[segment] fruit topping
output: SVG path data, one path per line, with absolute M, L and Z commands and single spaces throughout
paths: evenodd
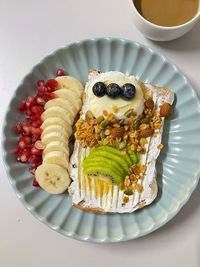
M 95 96 L 100 97 L 104 96 L 106 92 L 106 87 L 104 83 L 102 82 L 99 82 L 95 83 L 92 89 Z
M 64 70 L 62 69 L 58 69 L 56 73 L 57 78 L 59 76 L 64 76 L 65 74 Z
M 115 83 L 112 83 L 108 85 L 106 89 L 106 93 L 109 97 L 114 98 L 115 98 L 119 97 L 121 93 L 121 89 L 120 86 Z
M 123 85 L 122 88 L 121 94 L 122 98 L 126 99 L 124 100 L 129 100 L 133 98 L 134 97 L 136 93 L 136 89 L 134 85 L 130 83 L 127 83 Z
M 58 82 L 54 79 L 50 79 L 47 81 L 48 91 L 50 92 L 54 91 L 57 87 L 58 86 Z
M 134 163 L 132 163 L 130 157 L 129 159 L 129 155 L 122 155 L 120 151 L 118 149 L 108 146 L 102 146 L 92 150 L 91 151 L 88 157 L 86 157 L 83 161 L 83 173 L 87 175 L 91 175 L 95 178 L 101 179 L 101 175 L 103 175 L 104 179 L 106 178 L 109 183 L 118 184 L 123 183 L 125 179 L 129 173 L 129 168 L 133 166 L 133 164 L 137 164 L 137 159 L 133 151 L 132 153 L 135 157 Z
M 43 149 L 45 148 L 44 144 L 40 141 L 42 131 L 41 127 L 42 123 L 41 116 L 44 111 L 44 106 L 48 100 L 52 100 L 55 96 L 53 92 L 56 88 L 58 83 L 55 79 L 51 79 L 46 82 L 43 80 L 39 80 L 37 83 L 37 87 L 36 96 L 30 96 L 25 100 L 21 101 L 18 107 L 19 111 L 23 112 L 27 117 L 22 122 L 18 122 L 15 127 L 15 132 L 20 135 L 17 147 L 15 150 L 16 160 L 23 163 L 35 164 L 30 166 L 29 170 L 34 175 L 36 168 L 42 164 L 42 157 Z M 33 186 L 39 186 L 35 178 L 33 182 Z
M 36 180 L 41 187 L 46 191 L 49 193 L 54 194 L 58 194 L 62 193 L 66 190 L 70 183 L 70 179 L 68 173 L 66 169 L 56 164 L 43 164 L 37 168 L 35 172 Z

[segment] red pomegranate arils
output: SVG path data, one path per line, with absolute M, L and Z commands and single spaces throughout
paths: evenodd
M 31 127 L 31 133 L 34 135 L 40 135 L 42 133 L 42 129 L 41 128 Z
M 21 101 L 18 107 L 18 108 L 20 111 L 24 111 L 26 108 L 26 101 L 24 100 L 22 101 Z
M 37 163 L 41 163 L 42 161 L 42 157 L 41 156 L 33 155 L 29 158 L 29 163 L 33 163 L 36 164 Z
M 29 126 L 23 126 L 23 132 L 24 130 L 23 135 L 28 136 L 26 135 L 31 135 L 31 127 Z
M 55 94 L 53 93 L 48 92 L 50 93 L 45 93 L 44 97 L 45 101 L 46 99 L 47 101 L 52 99 L 55 98 Z
M 40 113 L 36 113 L 32 115 L 31 114 L 30 120 L 31 118 L 31 126 L 33 122 L 39 119 L 40 119 L 41 115 Z
M 47 91 L 47 90 L 46 86 L 42 85 L 40 87 L 39 85 L 37 92 L 37 96 L 41 97 L 45 96 L 44 95 Z
M 15 131 L 17 134 L 21 134 L 23 130 L 22 125 L 22 123 L 18 122 L 20 123 L 17 123 L 15 127 Z
M 19 142 L 18 146 L 22 149 L 26 148 L 30 148 L 31 147 L 30 138 L 28 136 L 24 136 L 20 138 L 19 141 Z
M 21 136 L 19 139 L 17 146 L 14 151 L 15 156 L 17 161 L 23 163 L 29 163 L 33 165 L 29 169 L 30 173 L 34 175 L 37 168 L 39 166 L 42 164 L 42 154 L 44 149 L 46 145 L 41 141 L 41 137 L 42 129 L 40 128 L 42 124 L 41 114 L 44 112 L 44 107 L 46 102 L 56 97 L 54 93 L 58 86 L 58 81 L 54 79 L 50 79 L 46 82 L 45 80 L 38 80 L 37 85 L 37 89 L 36 96 L 31 96 L 27 97 L 27 99 L 20 102 L 18 108 L 21 111 L 27 116 L 24 121 L 16 123 L 15 132 Z M 63 69 L 58 69 L 55 76 L 64 76 L 65 74 Z M 32 182 L 34 187 L 40 187 L 35 177 Z
M 42 122 L 40 118 L 36 120 L 35 119 L 32 123 L 32 126 L 37 128 L 41 126 Z
M 38 156 L 42 155 L 43 150 L 42 149 L 38 149 L 34 147 L 31 149 L 31 153 L 34 155 Z
M 38 80 L 37 85 L 40 86 L 45 86 L 45 80 Z
M 58 86 L 58 82 L 54 79 L 49 79 L 47 82 L 47 86 L 52 89 L 50 92 L 54 91 L 57 87 Z
M 35 179 L 37 178 L 34 178 L 32 184 L 34 187 L 39 187 L 39 184 L 37 180 Z
M 23 151 L 19 146 L 17 146 L 14 151 L 14 152 L 16 156 L 20 156 Z
M 63 69 L 58 69 L 56 73 L 57 78 L 59 76 L 64 76 L 65 74 Z
M 33 134 L 31 138 L 31 142 L 33 145 L 36 141 L 40 140 L 40 135 L 34 134 L 34 136 Z
M 31 151 L 28 149 L 24 149 L 24 150 L 21 155 L 20 157 L 20 161 L 23 163 L 29 162 L 28 161 L 31 156 Z
M 22 122 L 23 126 L 31 126 L 31 119 L 29 118 L 27 118 Z
M 35 98 L 33 96 L 29 96 L 26 101 L 26 107 L 29 108 L 30 108 L 36 104 Z
M 32 112 L 30 108 L 26 108 L 26 110 L 24 111 L 27 116 L 31 116 L 32 114 Z
M 31 106 L 31 110 L 34 114 L 38 114 L 41 115 L 43 113 L 44 109 L 43 107 L 39 106 L 33 106 L 32 108 Z
M 37 96 L 36 99 L 36 103 L 39 105 L 44 106 L 46 102 L 45 99 L 41 98 L 43 97 Z
M 41 164 L 42 166 L 42 158 L 41 156 L 41 161 L 35 163 L 35 165 L 34 165 L 36 168 L 40 166 Z

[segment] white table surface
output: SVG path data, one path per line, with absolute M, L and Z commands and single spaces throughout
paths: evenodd
M 200 23 L 189 34 L 175 41 L 164 43 L 155 43 L 144 38 L 133 25 L 129 13 L 128 0 L 86 0 L 82 1 L 74 0 L 0 0 L 0 121 L 1 129 L 5 111 L 15 89 L 23 77 L 30 69 L 34 65 L 45 56 L 58 48 L 76 40 L 94 37 L 101 37 L 105 36 L 122 37 L 143 43 L 157 50 L 173 60 L 182 70 L 191 81 L 195 89 L 200 93 Z M 90 267 L 107 266 L 116 267 L 120 266 L 187 267 L 200 267 L 200 185 L 193 194 L 190 200 L 174 219 L 162 228 L 147 236 L 133 241 L 115 244 L 93 244 L 81 242 L 65 237 L 51 230 L 46 226 L 35 219 L 21 204 L 8 181 L 3 165 L 1 160 L 0 168 L 0 267 L 21 267 L 86 266 Z

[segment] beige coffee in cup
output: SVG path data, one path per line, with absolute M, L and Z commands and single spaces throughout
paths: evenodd
M 170 27 L 173 26 L 177 26 L 185 23 L 191 20 L 198 13 L 200 0 L 133 0 L 133 2 L 135 6 L 138 11 L 144 18 L 152 23 L 162 26 Z

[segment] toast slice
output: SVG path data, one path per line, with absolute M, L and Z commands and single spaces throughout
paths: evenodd
M 156 128 L 153 135 L 144 137 L 145 143 L 142 148 L 144 151 L 140 155 L 139 165 L 135 164 L 133 167 L 133 174 L 137 166 L 144 166 L 142 175 L 138 178 L 137 183 L 133 182 L 132 187 L 136 189 L 131 192 L 127 192 L 126 182 L 130 183 L 130 180 L 126 176 L 124 181 L 125 187 L 118 184 L 108 182 L 98 176 L 85 175 L 83 171 L 83 163 L 90 153 L 93 148 L 89 147 L 84 147 L 81 142 L 77 138 L 77 134 L 73 153 L 70 160 L 69 169 L 69 173 L 72 179 L 72 182 L 69 188 L 69 193 L 72 199 L 72 204 L 79 208 L 90 212 L 101 213 L 130 213 L 138 209 L 145 207 L 153 202 L 157 195 L 158 188 L 156 178 L 156 160 L 159 155 L 162 146 L 161 142 L 165 116 L 170 112 L 166 109 L 172 105 L 174 98 L 173 92 L 169 89 L 155 86 L 139 82 L 133 76 L 129 76 L 129 78 L 136 82 L 140 87 L 143 93 L 145 104 L 148 99 L 152 99 L 154 103 L 154 114 L 156 114 L 155 118 L 151 119 L 151 123 L 155 125 L 161 123 Z M 99 81 L 105 75 L 93 69 L 89 71 L 88 77 L 88 81 L 86 84 L 81 115 L 81 119 L 84 120 L 86 112 L 91 108 L 91 86 L 95 81 Z M 124 74 L 117 72 L 109 72 L 108 74 L 115 76 L 121 76 Z M 141 134 L 143 126 L 140 125 L 139 134 Z M 105 160 L 104 164 L 107 164 Z

